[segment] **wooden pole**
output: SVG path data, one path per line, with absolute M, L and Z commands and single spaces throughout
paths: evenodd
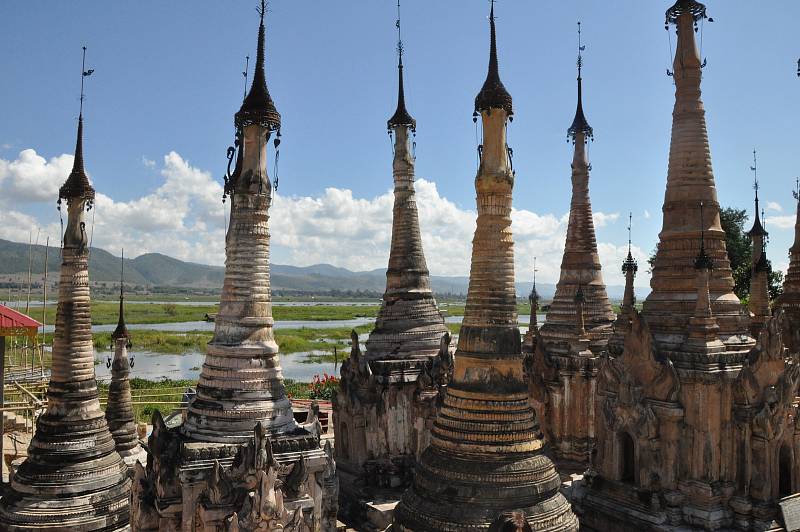
M 2 408 L 4 404 L 4 391 L 5 369 L 5 336 L 0 336 L 0 408 Z M 5 461 L 4 454 L 3 444 L 5 429 L 5 420 L 2 412 L 0 414 L 0 482 L 2 482 L 4 462 Z
M 42 316 L 42 338 L 40 356 L 40 364 L 41 376 L 44 377 L 44 357 L 45 335 L 47 300 L 47 290 L 48 268 L 49 237 L 49 235 L 46 240 L 45 258 L 44 265 L 43 293 Z

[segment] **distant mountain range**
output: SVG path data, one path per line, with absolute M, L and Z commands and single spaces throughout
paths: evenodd
M 303 267 L 271 264 L 271 283 L 273 291 L 286 295 L 292 292 L 321 295 L 332 292 L 367 292 L 381 294 L 385 288 L 386 277 L 384 269 L 356 272 L 326 264 L 321 264 Z M 175 288 L 220 289 L 223 282 L 224 268 L 182 261 L 159 253 L 148 253 L 132 259 L 124 259 L 124 278 L 126 283 L 146 287 Z M 20 283 L 26 279 L 29 259 L 29 245 L 24 243 L 17 243 L 0 239 L 0 279 Z M 90 278 L 93 282 L 118 283 L 120 274 L 120 258 L 102 249 L 92 247 L 89 265 Z M 436 294 L 462 296 L 467 295 L 468 277 L 431 276 L 432 288 Z M 40 276 L 44 271 L 45 246 L 33 246 L 31 270 L 34 276 Z M 49 251 L 47 263 L 50 280 L 56 281 L 60 264 L 59 248 L 53 246 Z M 541 298 L 548 299 L 554 295 L 555 284 L 539 283 L 537 287 Z M 607 287 L 610 298 L 617 300 L 622 298 L 624 286 L 612 285 Z M 517 291 L 520 296 L 525 296 L 531 291 L 531 282 L 516 283 Z

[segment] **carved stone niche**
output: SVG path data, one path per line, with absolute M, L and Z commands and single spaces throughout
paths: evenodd
M 759 521 L 770 521 L 777 513 L 777 499 L 796 491 L 798 474 L 795 456 L 798 440 L 796 436 L 798 386 L 800 386 L 800 353 L 787 349 L 787 338 L 790 345 L 796 345 L 793 338 L 796 332 L 784 311 L 780 310 L 768 320 L 736 381 L 734 395 L 737 425 L 740 440 L 738 461 L 739 497 L 749 497 L 752 508 L 752 516 Z
M 597 456 L 592 466 L 594 476 L 631 485 L 638 490 L 660 491 L 664 489 L 675 489 L 677 474 L 679 429 L 678 424 L 684 412 L 678 401 L 680 386 L 677 373 L 670 360 L 656 353 L 654 341 L 646 322 L 635 310 L 631 315 L 630 328 L 625 337 L 622 354 L 616 357 L 604 354 L 600 363 L 598 378 L 598 406 L 602 413 L 602 420 L 598 425 Z M 661 501 L 655 500 L 650 505 L 658 507 Z

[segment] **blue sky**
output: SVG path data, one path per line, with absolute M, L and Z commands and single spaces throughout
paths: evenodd
M 57 241 L 56 189 L 70 168 L 77 114 L 81 45 L 88 46 L 87 64 L 96 70 L 86 86 L 86 167 L 99 193 L 95 243 L 111 249 L 124 244 L 133 254 L 156 250 L 199 262 L 221 263 L 223 218 L 219 185 L 233 131 L 233 116 L 242 98 L 244 55 L 254 56 L 257 26 L 256 1 L 57 2 L 35 0 L 0 4 L 4 83 L 0 84 L 0 237 L 24 241 L 34 225 Z M 607 282 L 620 283 L 619 260 L 625 249 L 627 211 L 634 212 L 634 239 L 640 259 L 657 243 L 669 145 L 673 88 L 668 76 L 670 39 L 662 24 L 669 2 L 635 0 L 540 2 L 501 0 L 496 6 L 502 80 L 514 98 L 515 119 L 509 131 L 517 175 L 514 204 L 519 278 L 529 276 L 521 268 L 538 255 L 544 281 L 556 281 L 569 201 L 571 147 L 564 140 L 575 109 L 576 20 L 582 20 L 586 46 L 584 76 L 585 110 L 597 138 L 589 150 L 593 168 L 590 186 Z M 384 127 L 396 101 L 395 0 L 272 0 L 267 19 L 267 83 L 283 119 L 279 190 L 272 220 L 275 262 L 301 264 L 327 262 L 359 270 L 386 265 L 391 211 L 391 151 Z M 796 30 L 800 3 L 789 0 L 760 2 L 708 0 L 707 7 L 715 22 L 704 24 L 702 53 L 708 60 L 703 87 L 714 167 L 721 205 L 752 208 L 751 151 L 758 148 L 763 203 L 774 202 L 766 217 L 772 237 L 769 253 L 776 265 L 785 267 L 795 210 L 791 192 L 798 169 L 796 125 L 800 112 L 800 83 L 795 74 L 800 48 Z M 485 77 L 488 45 L 487 0 L 402 0 L 408 108 L 418 121 L 417 160 L 423 228 L 429 267 L 436 274 L 467 274 L 474 211 L 475 133 L 471 118 L 474 97 Z

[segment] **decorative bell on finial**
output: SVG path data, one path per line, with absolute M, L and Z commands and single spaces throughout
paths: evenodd
M 129 364 L 130 368 L 134 368 L 135 356 L 131 355 L 129 360 Z
M 477 123 L 478 117 L 479 115 L 477 111 L 474 111 L 472 116 L 473 120 L 473 123 Z
M 106 363 L 106 367 L 110 369 L 112 364 L 112 360 L 110 356 L 108 356 L 107 359 Z

